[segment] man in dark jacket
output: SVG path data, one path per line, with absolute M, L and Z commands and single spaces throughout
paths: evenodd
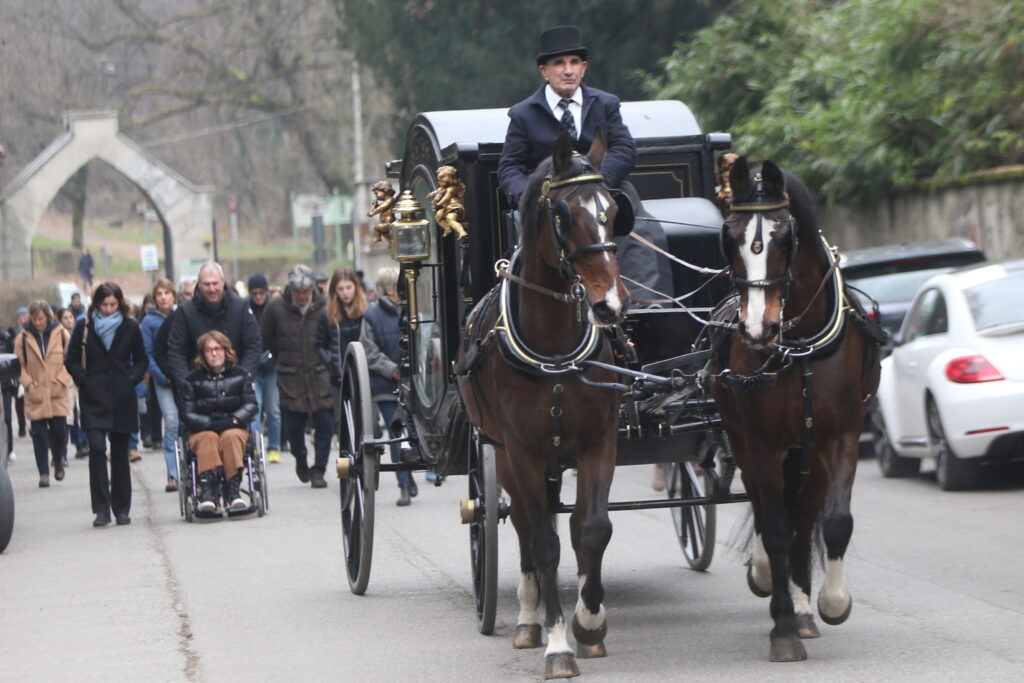
M 303 483 L 309 481 L 314 489 L 327 487 L 324 477 L 333 434 L 332 397 L 329 380 L 330 372 L 317 353 L 316 344 L 317 327 L 325 306 L 325 300 L 316 288 L 313 271 L 307 266 L 299 264 L 290 271 L 287 285 L 282 295 L 271 300 L 262 315 L 261 328 L 264 345 L 276 358 L 282 420 L 296 463 L 296 474 Z M 304 430 L 309 414 L 313 415 L 315 460 L 311 469 L 308 465 Z
M 546 83 L 531 96 L 513 106 L 508 113 L 510 121 L 498 166 L 499 183 L 513 209 L 527 187 L 528 178 L 541 162 L 552 154 L 559 133 L 565 130 L 574 138 L 574 151 L 588 153 L 599 126 L 605 138 L 607 150 L 601 170 L 609 187 L 619 189 L 630 198 L 638 215 L 649 216 L 643 211 L 637 191 L 626 180 L 637 160 L 636 144 L 621 117 L 619 100 L 615 95 L 581 84 L 587 68 L 588 49 L 583 46 L 579 30 L 572 26 L 559 26 L 543 32 L 540 37 L 540 52 L 537 58 L 538 70 Z M 646 247 L 629 237 L 617 237 L 619 265 L 634 298 L 657 299 L 671 292 L 671 271 L 667 261 L 658 258 Z M 655 221 L 637 221 L 635 232 L 666 250 L 667 240 L 663 228 Z
M 217 262 L 208 262 L 201 267 L 195 294 L 191 300 L 182 302 L 173 317 L 168 321 L 169 329 L 166 356 L 168 374 L 176 387 L 191 373 L 196 353 L 196 339 L 210 330 L 220 331 L 228 337 L 238 357 L 238 364 L 256 375 L 262 349 L 259 326 L 245 299 L 226 289 L 223 269 Z

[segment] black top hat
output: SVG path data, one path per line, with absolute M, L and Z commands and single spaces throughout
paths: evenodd
M 564 55 L 578 55 L 583 61 L 587 59 L 587 48 L 581 44 L 581 34 L 575 26 L 559 26 L 544 31 L 540 36 L 539 40 L 540 52 L 537 57 L 538 66 L 545 64 L 551 58 Z

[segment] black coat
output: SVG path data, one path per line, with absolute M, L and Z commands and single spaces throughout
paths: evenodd
M 206 369 L 196 370 L 189 374 L 181 387 L 181 396 L 183 409 L 182 417 L 189 431 L 193 433 L 211 429 L 212 423 L 221 418 L 235 418 L 246 427 L 258 411 L 252 375 L 247 369 L 237 365 L 230 365 L 219 374 Z
M 359 341 L 362 317 L 351 318 L 342 310 L 342 321 L 336 324 L 329 321 L 325 310 L 318 323 L 316 342 L 316 346 L 319 357 L 329 368 L 331 377 L 331 383 L 335 386 L 340 386 L 341 369 L 346 348 L 350 342 Z
M 541 162 L 552 154 L 561 126 L 548 104 L 544 93 L 545 85 L 528 98 L 514 105 L 508 112 L 510 120 L 498 167 L 499 184 L 513 207 L 526 188 L 529 176 Z M 582 90 L 582 128 L 573 148 L 582 154 L 589 151 L 598 125 L 602 128 L 609 148 L 601 169 L 610 187 L 618 188 L 634 167 L 637 156 L 635 143 L 628 129 L 622 122 L 619 99 L 615 95 L 583 85 Z
M 135 386 L 142 380 L 148 368 L 148 360 L 139 324 L 133 319 L 126 317 L 116 331 L 109 352 L 105 347 L 90 318 L 76 323 L 69 342 L 65 362 L 65 366 L 79 388 L 80 417 L 83 429 L 128 434 L 139 431 L 138 410 Z M 84 367 L 83 362 L 83 336 L 88 329 L 84 346 Z
M 225 334 L 230 341 L 238 359 L 238 364 L 255 374 L 258 367 L 262 348 L 259 325 L 246 300 L 236 295 L 229 290 L 225 290 L 220 306 L 212 310 L 202 298 L 199 288 L 191 300 L 183 302 L 167 322 L 170 326 L 166 353 L 169 377 L 176 383 L 182 382 L 191 372 L 196 355 L 196 340 L 203 334 L 214 329 Z

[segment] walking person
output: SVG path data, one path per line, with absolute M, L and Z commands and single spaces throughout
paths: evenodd
M 18 436 L 21 438 L 26 436 L 26 418 L 24 406 L 24 387 L 18 382 L 16 386 L 15 411 L 18 422 Z M 16 335 L 29 321 L 28 307 L 20 307 L 16 312 L 16 323 L 14 331 Z M 15 459 L 11 458 L 12 462 Z
M 399 269 L 393 266 L 379 269 L 375 288 L 379 295 L 378 301 L 368 308 L 364 315 L 360 339 L 365 349 L 369 371 L 372 397 L 385 423 L 389 429 L 398 404 L 395 394 L 400 376 L 398 364 L 400 359 L 399 338 L 400 298 L 397 292 Z M 396 505 L 407 506 L 418 493 L 418 487 L 411 473 L 407 471 L 396 471 L 400 492 Z M 400 463 L 400 447 L 396 444 L 391 444 L 391 462 Z
M 95 517 L 93 525 L 102 528 L 110 523 L 112 510 L 118 525 L 130 524 L 131 478 L 128 457 L 128 442 L 130 435 L 138 429 L 138 408 L 134 387 L 146 373 L 149 364 L 139 324 L 129 316 L 130 308 L 119 285 L 106 281 L 96 287 L 85 319 L 77 323 L 69 343 L 65 364 L 79 389 L 82 423 L 88 437 L 91 502 Z M 109 476 L 106 457 L 108 439 L 111 455 Z
M 328 368 L 317 353 L 316 338 L 319 321 L 325 306 L 324 299 L 316 288 L 313 271 L 307 266 L 299 264 L 290 271 L 287 285 L 282 295 L 271 300 L 262 316 L 261 327 L 264 346 L 278 359 L 277 373 L 283 423 L 295 459 L 296 473 L 301 483 L 310 482 L 313 488 L 325 488 L 327 484 L 324 478 L 333 434 L 332 400 Z M 309 415 L 313 415 L 315 464 L 308 466 L 305 436 L 305 426 Z
M 78 270 L 84 284 L 84 288 L 87 292 L 92 289 L 92 285 L 94 274 L 94 269 L 95 265 L 94 260 L 90 252 L 87 248 L 83 247 L 81 253 L 78 265 Z
M 362 318 L 368 307 L 368 302 L 358 277 L 352 268 L 343 267 L 335 270 L 330 280 L 327 292 L 327 306 L 319 322 L 317 332 L 317 351 L 321 359 L 329 367 L 333 402 L 333 415 L 336 422 L 340 413 L 340 400 L 341 370 L 346 348 L 349 342 L 359 340 Z
M 254 422 L 254 429 L 259 430 L 262 420 L 266 427 L 268 444 L 267 449 L 267 460 L 271 463 L 279 463 L 281 459 L 281 415 L 279 390 L 277 382 L 277 358 L 264 347 L 254 377 L 258 409 Z M 270 298 L 268 281 L 263 274 L 255 274 L 248 279 L 249 306 L 259 325 Z
M 0 382 L 0 391 L 2 391 L 3 417 L 6 428 L 6 443 L 0 445 L 4 449 L 8 462 L 16 462 L 16 455 L 13 450 L 14 433 L 12 428 L 13 422 L 12 406 L 17 394 L 19 383 L 17 379 Z M 14 354 L 14 339 L 18 333 L 12 328 L 0 328 L 0 353 Z
M 173 283 L 165 278 L 157 280 L 153 288 L 154 306 L 143 319 L 141 327 L 146 352 L 149 359 L 148 370 L 153 391 L 155 392 L 160 411 L 163 417 L 162 442 L 168 479 L 164 491 L 172 492 L 177 490 L 178 482 L 176 444 L 179 433 L 179 417 L 173 389 L 168 378 L 157 364 L 154 351 L 157 336 L 161 328 L 175 309 L 177 299 Z
M 217 509 L 218 492 L 222 493 L 224 508 L 232 510 L 246 509 L 246 504 L 240 494 L 245 449 L 250 436 L 247 428 L 255 415 L 257 405 L 251 372 L 237 364 L 237 358 L 228 338 L 217 330 L 199 336 L 193 370 L 181 386 L 183 419 L 189 430 L 188 443 L 197 460 L 198 480 L 198 511 L 211 513 Z
M 44 488 L 50 485 L 49 459 L 52 455 L 55 480 L 62 481 L 65 475 L 67 439 L 67 418 L 69 411 L 68 385 L 72 379 L 64 365 L 64 356 L 68 346 L 70 336 L 63 326 L 55 320 L 49 304 L 44 301 L 35 301 L 29 307 L 29 322 L 24 325 L 15 341 L 15 351 L 21 364 L 20 382 L 25 392 L 26 413 L 31 425 L 31 434 L 39 478 L 39 487 Z
M 84 431 L 81 429 L 80 414 L 78 403 L 78 390 L 73 382 L 69 380 L 68 389 L 69 403 L 68 426 L 70 444 L 75 447 L 75 459 L 88 457 L 88 446 Z M 65 329 L 70 337 L 79 314 L 75 313 L 73 308 L 69 307 L 60 311 L 57 316 L 60 323 Z M 84 315 L 85 311 L 83 307 L 81 315 Z

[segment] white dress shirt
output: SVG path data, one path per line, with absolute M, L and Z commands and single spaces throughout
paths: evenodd
M 577 88 L 573 95 L 569 98 L 573 103 L 568 107 L 573 117 L 576 130 L 578 136 L 582 134 L 582 95 L 581 88 Z M 545 96 L 555 118 L 560 121 L 563 113 L 563 108 L 558 104 L 563 98 L 554 91 L 549 84 L 545 86 Z

